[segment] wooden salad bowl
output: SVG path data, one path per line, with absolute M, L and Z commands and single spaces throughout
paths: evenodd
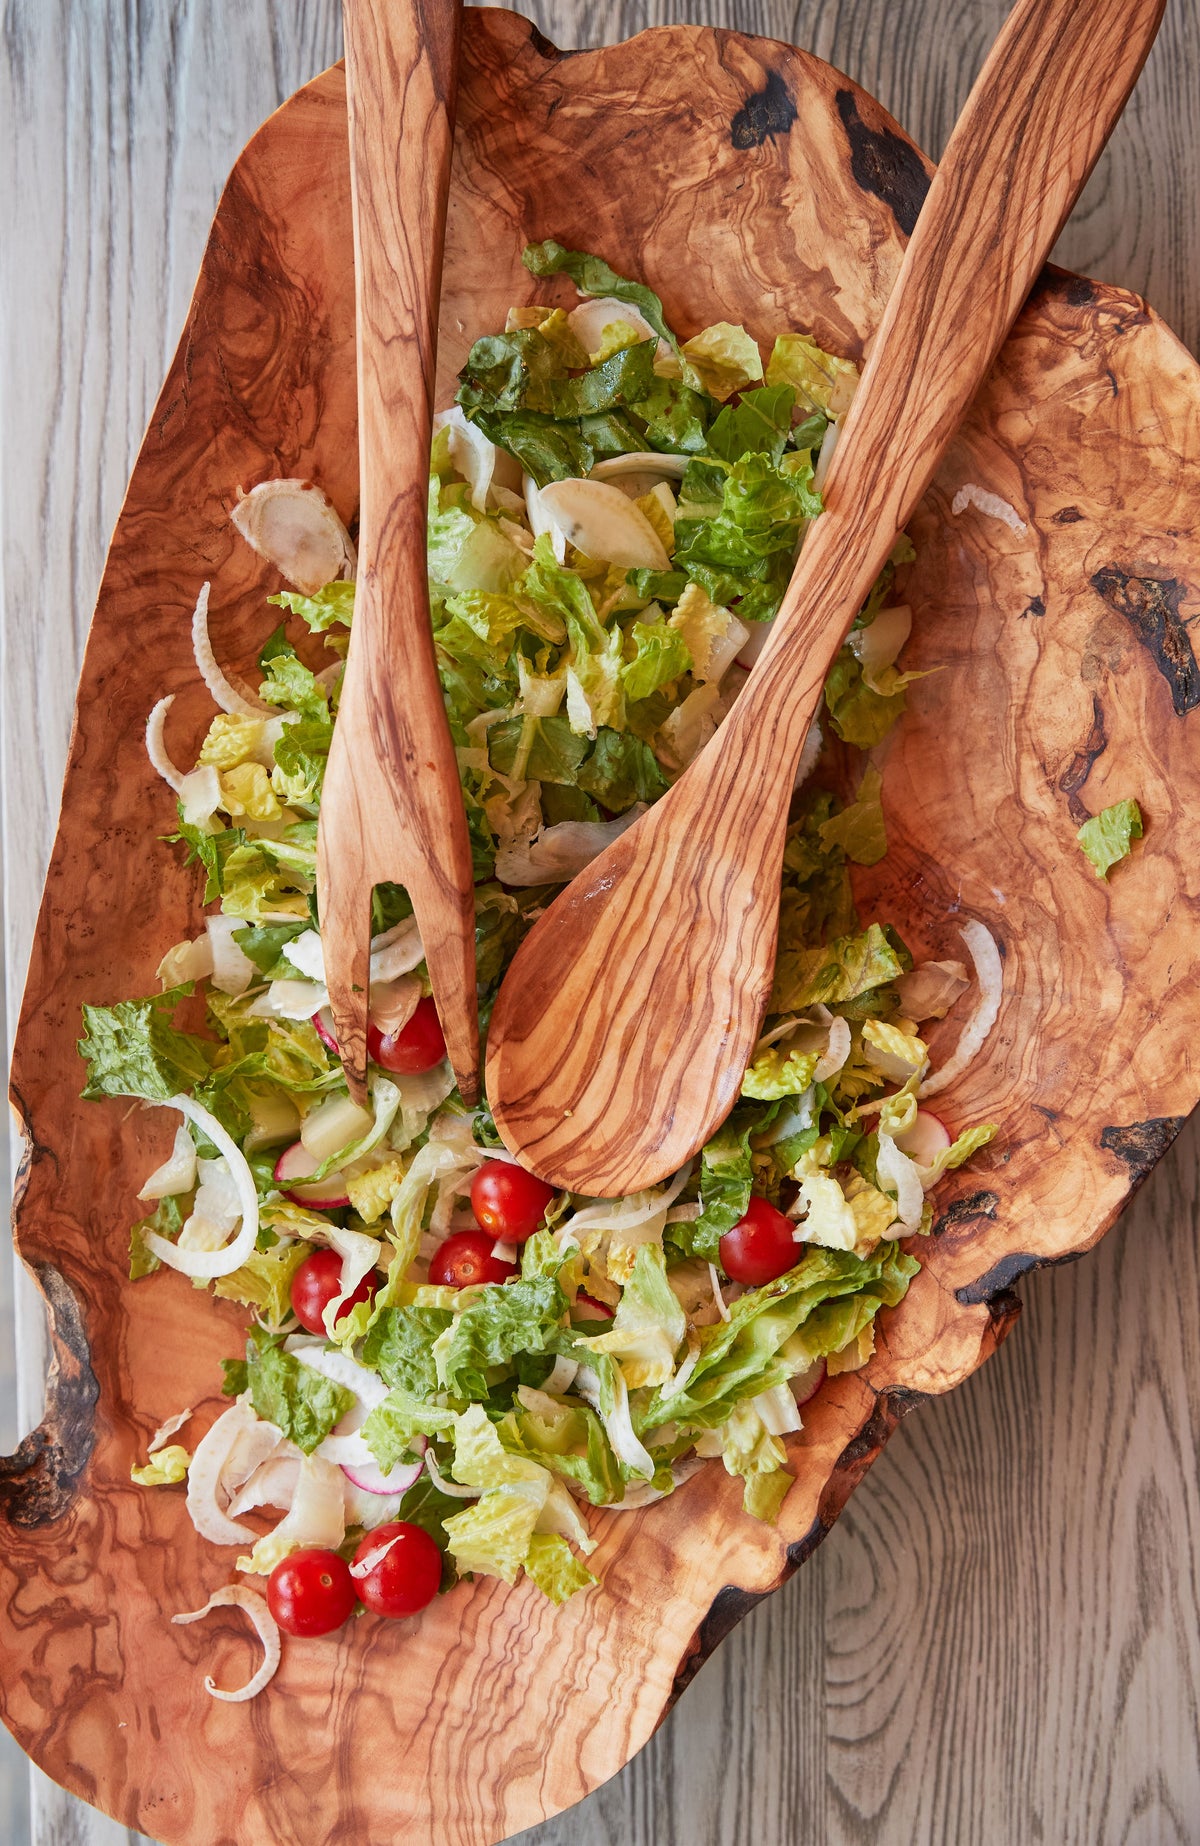
M 131 1286 L 125 1253 L 137 1182 L 167 1149 L 175 1120 L 148 1110 L 80 1103 L 79 1006 L 148 991 L 164 948 L 199 926 L 199 884 L 159 838 L 173 829 L 173 802 L 142 747 L 148 709 L 170 690 L 172 754 L 194 750 L 213 711 L 192 664 L 188 618 L 201 580 L 211 578 L 217 655 L 245 668 L 274 623 L 263 597 L 279 585 L 227 521 L 236 488 L 276 474 L 315 477 L 348 519 L 357 506 L 351 237 L 343 76 L 335 67 L 299 92 L 249 143 L 222 198 L 184 335 L 151 422 L 109 554 L 82 674 L 64 801 L 18 1035 L 11 1090 L 28 1137 L 16 1237 L 50 1307 L 55 1353 L 46 1421 L 0 1469 L 0 1694 L 6 1723 L 43 1770 L 77 1794 L 171 1846 L 318 1846 L 404 1838 L 486 1846 L 577 1801 L 628 1761 L 730 1626 L 810 1555 L 906 1410 L 968 1377 L 1012 1327 L 1023 1272 L 1080 1254 L 1103 1234 L 1198 1100 L 1192 1045 L 1200 1009 L 1200 676 L 1187 624 L 1200 613 L 1200 372 L 1174 336 L 1131 294 L 1053 271 L 1044 276 L 913 525 L 915 630 L 905 664 L 931 668 L 886 747 L 887 859 L 859 882 L 860 908 L 895 922 L 918 955 L 958 953 L 957 921 L 982 917 L 1005 951 L 1004 1006 L 984 1051 L 947 1099 L 951 1122 L 998 1121 L 998 1143 L 942 1186 L 922 1268 L 864 1371 L 828 1380 L 791 1445 L 797 1480 L 774 1531 L 741 1515 L 741 1485 L 715 1464 L 646 1512 L 596 1516 L 600 1589 L 555 1610 L 530 1583 L 462 1585 L 409 1626 L 364 1620 L 331 1640 L 286 1643 L 280 1674 L 252 1706 L 220 1705 L 204 1692 L 205 1670 L 232 1684 L 255 1646 L 236 1610 L 182 1630 L 168 1622 L 232 1576 L 233 1558 L 195 1537 L 180 1492 L 130 1486 L 155 1424 L 185 1404 L 199 1407 L 189 1438 L 220 1409 L 218 1360 L 239 1351 L 243 1314 L 167 1273 Z M 829 66 L 789 46 L 706 29 L 672 26 L 610 49 L 567 56 L 507 11 L 467 13 L 441 324 L 442 402 L 471 340 L 539 290 L 519 263 L 524 241 L 552 235 L 658 287 L 681 333 L 727 317 L 764 339 L 790 326 L 857 360 L 877 324 L 931 168 L 877 104 Z M 1104 884 L 1074 843 L 1082 818 L 1127 795 L 1142 803 L 1147 836 Z M 968 481 L 1009 501 L 1025 530 L 950 503 Z

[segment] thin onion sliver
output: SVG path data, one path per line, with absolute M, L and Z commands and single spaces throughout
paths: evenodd
M 152 766 L 178 796 L 181 792 L 185 774 L 177 768 L 167 752 L 164 734 L 166 716 L 174 702 L 175 694 L 167 694 L 157 702 L 148 716 L 145 735 L 146 751 Z
M 204 1684 L 211 1697 L 227 1702 L 242 1702 L 254 1698 L 273 1678 L 281 1660 L 281 1642 L 278 1628 L 263 1596 L 247 1586 L 229 1585 L 216 1590 L 202 1609 L 193 1612 L 176 1614 L 171 1618 L 173 1625 L 188 1625 L 201 1619 L 216 1607 L 231 1605 L 241 1608 L 255 1627 L 264 1648 L 264 1660 L 249 1681 L 240 1689 L 228 1690 L 217 1687 L 211 1675 L 206 1675 Z
M 277 711 L 244 689 L 234 685 L 221 669 L 215 658 L 208 631 L 208 608 L 210 584 L 206 581 L 202 586 L 193 614 L 191 636 L 196 667 L 213 699 L 224 712 L 247 717 L 278 716 Z
M 1002 965 L 998 947 L 990 932 L 982 922 L 972 919 L 963 926 L 960 932 L 974 963 L 979 992 L 973 1013 L 965 1022 L 954 1052 L 946 1063 L 924 1080 L 918 1093 L 922 1099 L 937 1093 L 946 1087 L 965 1071 L 985 1042 L 998 1016 L 1002 994 Z
M 228 1162 L 242 1210 L 241 1228 L 230 1243 L 215 1251 L 183 1251 L 156 1232 L 145 1232 L 145 1245 L 167 1266 L 192 1277 L 209 1279 L 230 1274 L 242 1265 L 255 1249 L 259 1225 L 258 1199 L 254 1179 L 244 1154 L 212 1114 L 188 1096 L 179 1094 L 156 1106 L 173 1108 L 200 1127 Z

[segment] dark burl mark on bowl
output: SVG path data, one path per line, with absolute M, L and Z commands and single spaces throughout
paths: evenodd
M 1044 617 L 1046 610 L 1044 599 L 1039 595 L 1033 597 L 1021 614 L 1020 619 L 1026 619 L 1032 616 L 1038 618 Z
M 730 138 L 734 148 L 742 151 L 763 146 L 768 139 L 788 134 L 797 117 L 797 110 L 792 96 L 779 73 L 773 70 L 768 72 L 764 88 L 752 94 L 731 119 Z
M 1068 282 L 1064 292 L 1067 303 L 1074 307 L 1089 306 L 1096 298 L 1096 290 L 1091 280 L 1081 276 L 1072 276 Z
M 1096 572 L 1090 579 L 1093 588 L 1110 608 L 1127 620 L 1139 642 L 1146 648 L 1170 687 L 1175 715 L 1183 715 L 1200 704 L 1200 675 L 1189 635 L 1178 610 L 1186 588 L 1179 580 L 1138 576 L 1112 564 Z
M 1067 798 L 1069 813 L 1078 827 L 1082 825 L 1091 817 L 1080 796 L 1093 766 L 1107 746 L 1103 707 L 1098 696 L 1093 694 L 1093 721 L 1087 737 L 1059 778 L 1058 788 Z
M 1084 515 L 1077 506 L 1071 505 L 1061 509 L 1052 516 L 1051 522 L 1060 525 L 1066 525 L 1083 521 Z
M 1024 1253 L 1012 1253 L 1004 1257 L 974 1283 L 963 1286 L 955 1291 L 955 1299 L 963 1306 L 986 1305 L 993 1309 L 999 1304 L 1007 1304 L 1016 1283 L 1027 1273 L 1041 1268 L 1063 1266 L 1080 1260 L 1084 1252 L 1072 1252 L 1056 1257 L 1047 1257 Z
M 1117 1157 L 1129 1170 L 1133 1187 L 1140 1185 L 1174 1141 L 1187 1117 L 1181 1116 L 1153 1118 L 1126 1126 L 1107 1126 L 1101 1132 L 1099 1146 Z
M 994 1221 L 999 1201 L 997 1193 L 984 1189 L 964 1196 L 954 1201 L 937 1217 L 932 1226 L 931 1233 L 934 1237 L 943 1235 L 981 1217 Z
M 59 1271 L 47 1263 L 32 1266 L 50 1313 L 54 1358 L 47 1386 L 47 1413 L 40 1427 L 23 1440 L 14 1456 L 0 1457 L 0 1508 L 10 1524 L 27 1530 L 50 1525 L 63 1518 L 70 1509 L 95 1443 L 94 1413 L 100 1390 L 91 1364 L 89 1344 L 76 1296 Z
M 872 130 L 861 119 L 854 94 L 849 90 L 838 90 L 835 103 L 849 142 L 852 175 L 861 189 L 879 198 L 888 206 L 905 236 L 911 236 L 929 188 L 930 181 L 917 150 L 891 130 Z

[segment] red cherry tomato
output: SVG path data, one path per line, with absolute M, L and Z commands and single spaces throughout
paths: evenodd
M 268 1579 L 267 1599 L 270 1612 L 281 1629 L 292 1636 L 319 1636 L 339 1628 L 354 1610 L 358 1593 L 346 1562 L 337 1552 L 321 1549 L 302 1549 L 292 1553 L 275 1566 Z
M 479 1224 L 496 1238 L 512 1243 L 522 1243 L 541 1226 L 547 1208 L 556 1195 L 554 1188 L 517 1165 L 497 1160 L 484 1162 L 473 1178 L 470 1194 L 472 1209 Z
M 326 1332 L 323 1316 L 325 1308 L 340 1294 L 341 1259 L 332 1249 L 318 1249 L 301 1263 L 293 1276 L 290 1287 L 291 1305 L 297 1318 L 308 1332 L 321 1335 Z M 338 1322 L 351 1307 L 371 1299 L 374 1288 L 374 1273 L 363 1279 L 349 1297 L 337 1315 Z
M 783 1274 L 800 1260 L 801 1252 L 793 1237 L 795 1225 L 765 1199 L 753 1194 L 744 1216 L 719 1240 L 720 1265 L 731 1280 L 753 1286 L 763 1285 Z
M 517 1272 L 516 1265 L 497 1258 L 492 1254 L 495 1239 L 490 1232 L 464 1231 L 452 1235 L 441 1244 L 430 1262 L 429 1281 L 431 1285 L 461 1288 L 478 1284 L 508 1282 Z
M 397 1618 L 412 1615 L 425 1608 L 437 1594 L 442 1576 L 442 1556 L 433 1539 L 421 1528 L 405 1522 L 393 1522 L 376 1527 L 360 1541 L 353 1561 L 357 1565 L 387 1547 L 385 1554 L 363 1575 L 352 1580 L 364 1605 L 376 1614 Z
M 370 1060 L 384 1069 L 401 1074 L 416 1074 L 432 1069 L 446 1054 L 445 1041 L 432 997 L 420 1000 L 414 1013 L 405 1025 L 397 1032 L 385 1034 L 372 1022 L 368 1023 L 367 1048 Z

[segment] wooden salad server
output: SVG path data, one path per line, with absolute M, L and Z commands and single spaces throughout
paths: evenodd
M 369 910 L 373 885 L 394 879 L 404 885 L 413 904 L 447 1049 L 464 1101 L 477 1100 L 479 1055 L 472 860 L 455 755 L 437 674 L 427 592 L 426 517 L 439 301 L 461 27 L 461 0 L 345 0 L 344 13 L 357 309 L 360 500 L 359 563 L 351 644 L 320 811 L 317 882 L 326 976 L 337 1039 L 351 1095 L 365 1103 L 369 972 Z
M 1165 0 L 1020 0 L 996 42 L 963 110 L 924 203 L 830 469 L 824 514 L 810 530 L 760 662 L 717 735 L 666 796 L 575 879 L 524 939 L 501 988 L 488 1033 L 487 1092 L 504 1142 L 533 1170 L 556 1185 L 596 1196 L 621 1196 L 661 1180 L 694 1155 L 735 1103 L 769 996 L 776 951 L 780 876 L 789 804 L 801 749 L 831 664 L 899 532 L 916 507 L 1010 328 L 1124 107 L 1158 29 Z

